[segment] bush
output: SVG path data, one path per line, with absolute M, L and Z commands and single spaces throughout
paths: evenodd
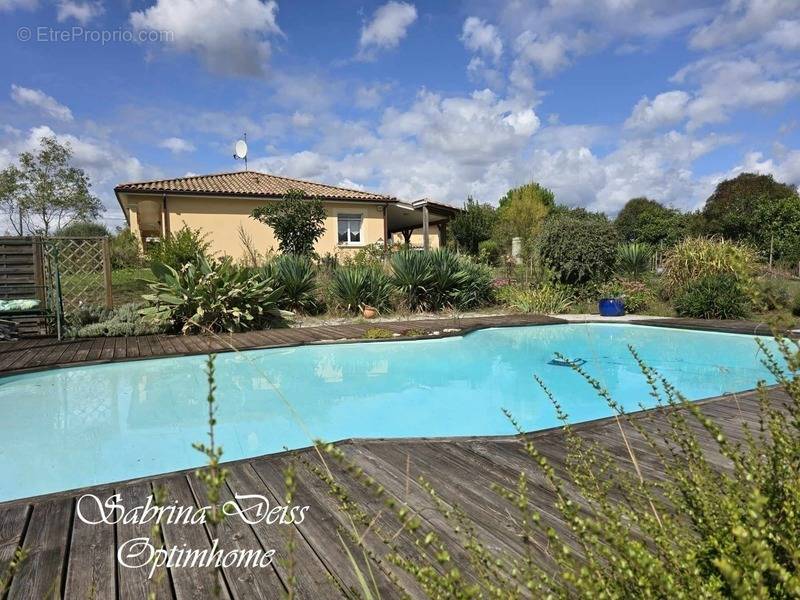
M 479 262 L 491 266 L 499 266 L 503 255 L 502 247 L 494 240 L 485 240 L 479 244 L 478 257 Z
M 618 262 L 617 269 L 619 273 L 627 277 L 638 279 L 651 270 L 651 262 L 653 255 L 653 251 L 650 245 L 643 243 L 632 242 L 619 245 L 617 253 L 618 255 Z
M 598 297 L 619 298 L 624 299 L 625 309 L 627 313 L 639 313 L 645 310 L 655 302 L 656 298 L 655 294 L 648 286 L 645 282 L 621 278 L 617 278 L 600 287 Z
M 573 303 L 573 298 L 571 290 L 564 286 L 548 283 L 532 289 L 517 288 L 509 286 L 502 288 L 499 293 L 500 299 L 510 308 L 524 313 L 547 314 L 557 314 L 564 313 Z
M 308 257 L 288 254 L 284 254 L 279 256 L 263 268 L 263 274 L 266 279 L 273 281 L 275 286 L 280 292 L 280 307 L 285 309 L 302 313 L 313 313 L 319 309 L 320 304 L 316 296 L 317 287 L 315 267 Z
M 730 273 L 707 276 L 697 280 L 690 281 L 678 295 L 675 300 L 674 304 L 677 316 L 710 319 L 740 319 L 745 317 L 749 314 L 750 303 L 747 294 L 738 279 Z
M 206 240 L 206 235 L 201 233 L 200 229 L 194 230 L 185 226 L 178 231 L 167 236 L 158 242 L 153 243 L 148 247 L 147 252 L 151 265 L 151 269 L 156 277 L 160 278 L 166 274 L 165 266 L 177 271 L 182 269 L 187 264 L 199 264 L 201 259 L 207 257 L 210 245 Z
M 339 307 L 351 313 L 356 313 L 365 305 L 370 306 L 380 311 L 390 308 L 393 288 L 387 275 L 382 269 L 375 267 L 349 266 L 342 266 L 333 271 L 330 284 L 330 291 Z
M 494 277 L 492 271 L 487 265 L 477 264 L 465 257 L 459 257 L 460 268 L 467 275 L 455 296 L 455 306 L 460 309 L 465 310 L 483 306 L 493 303 L 495 295 Z
M 110 310 L 97 308 L 93 309 L 77 311 L 70 318 L 70 323 L 73 327 L 67 331 L 70 337 L 110 337 L 148 335 L 165 332 L 167 328 L 167 324 L 158 319 L 144 317 L 140 312 L 141 304 L 132 303 L 123 305 L 118 308 Z
M 796 317 L 800 317 L 800 291 L 795 296 L 791 308 L 792 315 Z
M 129 228 L 124 228 L 117 232 L 110 240 L 110 244 L 111 264 L 113 269 L 133 268 L 142 266 L 143 260 L 142 250 L 139 241 Z
M 187 263 L 178 271 L 169 266 L 164 266 L 165 272 L 161 280 L 149 285 L 151 293 L 143 297 L 151 305 L 141 311 L 143 315 L 155 318 L 169 323 L 170 328 L 184 333 L 209 330 L 213 332 L 227 331 L 232 332 L 278 325 L 291 314 L 279 309 L 280 290 L 275 289 L 273 282 L 250 270 L 236 266 L 229 257 L 221 260 L 199 256 L 196 263 Z
M 667 255 L 664 262 L 663 280 L 667 289 L 683 290 L 687 284 L 709 276 L 730 274 L 746 291 L 750 291 L 757 264 L 756 254 L 750 247 L 718 238 L 695 237 L 686 239 L 676 245 Z
M 462 211 L 455 215 L 449 224 L 449 230 L 451 237 L 455 242 L 457 248 L 473 256 L 478 256 L 480 245 L 490 239 L 497 217 L 497 210 L 489 204 L 481 204 L 472 199 L 468 198 Z
M 77 238 L 106 237 L 110 235 L 106 224 L 88 221 L 75 221 L 58 230 L 55 234 L 55 237 L 73 237 Z
M 786 281 L 777 277 L 766 277 L 756 280 L 756 294 L 759 307 L 763 310 L 770 311 L 789 307 L 791 303 L 791 299 L 788 285 Z
M 384 328 L 371 328 L 366 330 L 363 336 L 364 339 L 387 339 L 395 337 L 392 331 Z
M 545 267 L 551 270 L 558 282 L 570 285 L 580 285 L 592 281 L 606 281 L 613 272 L 616 264 L 618 239 L 615 228 L 607 220 L 588 214 L 584 216 L 576 213 L 562 212 L 547 219 L 537 242 L 539 255 Z
M 325 222 L 326 215 L 323 204 L 320 200 L 306 198 L 304 192 L 300 190 L 290 190 L 282 199 L 257 208 L 252 211 L 251 217 L 265 224 L 271 228 L 279 243 L 279 250 L 284 253 L 311 256 L 315 254 L 314 245 L 325 231 Z

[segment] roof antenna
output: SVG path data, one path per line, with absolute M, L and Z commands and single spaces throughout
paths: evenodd
M 247 160 L 247 151 L 248 149 L 246 141 L 247 137 L 246 131 L 243 135 L 243 139 L 238 140 L 235 145 L 234 150 L 234 158 L 244 160 L 245 166 L 245 171 L 249 170 L 248 169 Z

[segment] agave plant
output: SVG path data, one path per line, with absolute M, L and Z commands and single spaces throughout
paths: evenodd
M 316 296 L 317 286 L 315 268 L 309 257 L 291 254 L 282 254 L 263 268 L 263 272 L 266 278 L 273 281 L 276 287 L 280 288 L 281 294 L 280 306 L 285 309 L 301 313 L 312 313 L 318 311 L 319 303 Z
M 173 329 L 186 333 L 194 331 L 237 331 L 277 325 L 292 314 L 279 309 L 280 290 L 274 288 L 269 280 L 248 270 L 236 266 L 229 257 L 221 260 L 199 256 L 195 263 L 187 263 L 179 271 L 166 264 L 162 280 L 150 284 L 151 293 L 142 297 L 150 304 L 141 311 L 142 315 L 153 317 L 169 322 Z
M 331 279 L 330 290 L 338 305 L 349 312 L 356 312 L 365 305 L 373 307 L 380 311 L 390 307 L 393 287 L 389 279 L 382 269 L 375 267 L 353 266 L 345 266 L 337 268 L 334 272 Z
M 635 242 L 631 243 L 621 244 L 618 248 L 618 271 L 627 277 L 638 278 L 650 270 L 653 253 L 652 247 L 648 244 Z

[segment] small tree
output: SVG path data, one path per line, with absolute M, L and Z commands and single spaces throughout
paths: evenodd
M 55 234 L 58 237 L 106 237 L 111 234 L 105 224 L 97 222 L 85 221 L 73 221 L 68 225 L 57 230 Z
M 537 183 L 533 182 L 528 184 L 509 190 L 505 196 L 500 200 L 495 231 L 495 236 L 498 242 L 506 248 L 510 245 L 512 238 L 520 237 L 526 245 L 538 234 L 545 219 L 554 206 L 554 194 L 548 189 L 543 187 Z
M 621 210 L 615 220 L 615 225 L 623 241 L 644 243 L 657 247 L 663 244 L 672 246 L 688 234 L 687 218 L 677 210 L 666 207 L 656 201 L 641 197 L 629 200 Z
M 480 243 L 490 239 L 497 219 L 497 210 L 489 204 L 482 204 L 469 197 L 465 203 L 463 211 L 455 216 L 450 223 L 450 232 L 458 248 L 474 256 L 478 256 Z
M 61 144 L 53 137 L 46 137 L 41 140 L 39 149 L 36 153 L 24 152 L 19 156 L 19 172 L 17 180 L 18 190 L 13 196 L 20 221 L 28 232 L 49 235 L 52 229 L 60 229 L 77 220 L 90 221 L 98 217 L 104 208 L 99 199 L 91 195 L 89 178 L 82 169 L 70 165 L 72 154 L 69 144 Z
M 255 208 L 251 213 L 251 217 L 269 226 L 273 231 L 279 243 L 279 249 L 284 253 L 309 256 L 314 254 L 314 244 L 321 237 L 325 230 L 324 222 L 326 217 L 324 207 L 321 201 L 314 198 L 308 199 L 301 190 L 291 190 L 279 201 Z

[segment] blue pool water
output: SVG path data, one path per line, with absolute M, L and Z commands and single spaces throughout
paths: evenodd
M 559 425 L 552 406 L 532 377 L 537 373 L 546 383 L 574 422 L 611 415 L 610 409 L 571 368 L 549 364 L 555 352 L 587 361 L 585 365 L 629 411 L 652 403 L 646 384 L 626 346 L 631 343 L 649 365 L 657 368 L 691 400 L 753 388 L 759 379 L 772 380 L 760 361 L 760 350 L 751 336 L 616 324 L 572 324 L 482 330 L 462 337 L 416 341 L 322 345 L 221 354 L 217 359 L 219 413 L 217 433 L 226 461 L 309 445 L 313 437 L 331 441 L 352 437 L 447 436 L 508 434 L 514 431 L 500 409 L 507 408 L 527 431 Z M 182 357 L 78 367 L 0 378 L 0 501 L 199 466 L 204 459 L 190 444 L 206 440 L 206 384 L 203 366 L 206 357 Z

